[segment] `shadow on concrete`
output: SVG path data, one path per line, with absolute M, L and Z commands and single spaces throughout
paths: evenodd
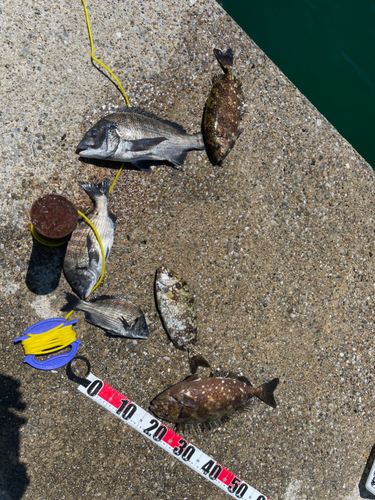
M 169 166 L 174 170 L 178 170 L 174 164 L 165 160 L 159 160 L 145 161 L 144 170 L 138 168 L 132 164 L 128 162 L 116 162 L 118 161 L 101 160 L 92 158 L 88 158 L 80 157 L 79 160 L 82 164 L 93 165 L 99 167 L 111 169 L 115 170 L 119 170 L 122 164 L 124 163 L 124 170 L 133 171 L 143 172 L 145 171 L 149 173 L 151 172 L 151 166 Z M 148 163 L 148 168 L 146 167 Z
M 66 243 L 60 247 L 48 247 L 39 243 L 33 239 L 33 245 L 26 276 L 26 284 L 30 291 L 37 295 L 46 295 L 54 291 L 59 284 L 66 248 Z
M 19 461 L 20 426 L 26 424 L 26 419 L 15 414 L 10 410 L 24 411 L 25 405 L 21 400 L 21 394 L 19 390 L 20 382 L 12 377 L 6 376 L 0 374 L 0 389 L 1 387 L 0 399 L 0 500 L 17 500 L 21 499 L 29 483 L 25 465 Z
M 367 480 L 371 468 L 375 459 L 375 444 L 372 448 L 365 467 L 363 472 L 358 486 L 359 488 L 360 497 L 364 499 L 375 499 L 375 496 L 371 493 L 365 488 L 365 484 Z

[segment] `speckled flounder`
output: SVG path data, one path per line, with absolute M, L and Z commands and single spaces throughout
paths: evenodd
M 213 165 L 220 165 L 224 159 L 233 147 L 237 139 L 242 132 L 240 128 L 240 122 L 243 115 L 244 98 L 241 82 L 232 74 L 233 56 L 232 50 L 229 48 L 225 54 L 216 48 L 213 52 L 225 74 L 213 76 L 213 84 L 210 95 L 205 106 L 202 125 L 202 130 L 207 154 L 210 160 Z
M 171 340 L 176 347 L 182 349 L 186 349 L 188 345 L 196 342 L 197 338 L 197 321 L 194 298 L 185 280 L 178 274 L 162 266 L 156 271 L 155 288 L 155 292 L 157 304 L 164 326 Z
M 68 244 L 63 264 L 64 275 L 75 293 L 81 298 L 87 298 L 100 277 L 102 270 L 103 261 L 99 243 L 92 229 L 86 221 L 82 220 L 74 231 Z M 117 222 L 116 216 L 108 211 L 109 179 L 105 179 L 101 183 L 97 184 L 89 182 L 83 182 L 79 183 L 80 187 L 85 191 L 95 204 L 94 210 L 88 215 L 88 219 L 92 222 L 98 233 L 101 239 L 104 252 L 105 260 L 107 260 L 113 243 L 114 233 Z
M 183 381 L 169 388 L 156 397 L 151 403 L 150 410 L 160 418 L 176 424 L 182 429 L 191 426 L 198 426 L 202 428 L 210 428 L 225 421 L 237 411 L 244 411 L 248 409 L 250 400 L 255 396 L 271 407 L 277 407 L 273 394 L 279 382 L 278 377 L 254 389 L 247 378 L 243 376 L 237 376 L 231 373 L 215 372 L 210 378 L 200 379 L 195 373 Z

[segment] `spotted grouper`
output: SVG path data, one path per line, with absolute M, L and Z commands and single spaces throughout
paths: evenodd
M 226 421 L 232 415 L 239 411 L 247 411 L 251 399 L 255 396 L 271 407 L 277 407 L 273 394 L 280 380 L 275 378 L 268 382 L 254 388 L 246 377 L 217 371 L 208 378 L 200 379 L 197 373 L 193 374 L 183 381 L 167 389 L 156 397 L 151 403 L 150 410 L 158 417 L 169 422 L 177 424 L 177 428 L 183 429 L 190 426 L 197 426 L 201 428 L 210 428 Z

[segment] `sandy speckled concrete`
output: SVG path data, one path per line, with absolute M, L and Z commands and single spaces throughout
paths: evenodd
M 181 171 L 159 165 L 151 175 L 130 168 L 122 173 L 111 195 L 110 206 L 119 221 L 101 293 L 119 294 L 141 305 L 149 323 L 150 337 L 146 342 L 107 338 L 102 331 L 84 322 L 82 313 L 78 313 L 77 337 L 84 342 L 79 351 L 90 359 L 93 372 L 145 408 L 158 392 L 188 374 L 187 356 L 169 343 L 156 310 L 153 292 L 154 272 L 162 262 L 184 275 L 196 297 L 200 340 L 195 348 L 215 367 L 244 373 L 254 385 L 279 376 L 276 411 L 255 400 L 252 411 L 239 415 L 216 432 L 195 436 L 193 443 L 273 500 L 317 499 L 354 500 L 372 497 L 363 490 L 364 473 L 374 441 L 374 388 L 373 367 L 375 216 L 374 172 L 224 11 L 212 0 L 164 0 L 149 2 L 93 0 L 88 5 L 98 59 L 102 59 L 120 79 L 132 105 L 140 105 L 159 115 L 181 123 L 190 132 L 198 131 L 212 76 L 220 71 L 211 48 L 235 49 L 235 72 L 242 80 L 247 103 L 243 134 L 222 167 L 212 167 L 203 152 L 191 152 Z M 29 209 L 39 195 L 53 191 L 68 196 L 82 212 L 90 209 L 89 199 L 79 191 L 77 180 L 113 179 L 115 169 L 79 161 L 74 151 L 84 131 L 100 117 L 125 103 L 115 86 L 92 65 L 82 5 L 78 2 L 24 1 L 3 2 L 0 27 L 1 95 L 1 136 L 0 223 L 1 283 L 1 443 L 0 472 L 0 499 L 71 500 L 86 498 L 161 500 L 227 499 L 226 495 L 80 394 L 61 368 L 57 373 L 35 371 L 23 363 L 22 348 L 12 343 L 32 323 L 58 314 L 69 286 L 61 273 L 62 250 L 41 248 L 29 235 Z

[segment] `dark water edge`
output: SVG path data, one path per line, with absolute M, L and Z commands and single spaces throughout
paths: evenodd
M 365 0 L 358 2 L 351 0 L 334 1 L 330 0 L 287 0 L 283 2 L 279 0 L 224 0 L 219 2 L 223 7 L 266 54 L 369 163 L 375 169 L 375 96 L 374 92 L 375 72 L 375 1 Z

